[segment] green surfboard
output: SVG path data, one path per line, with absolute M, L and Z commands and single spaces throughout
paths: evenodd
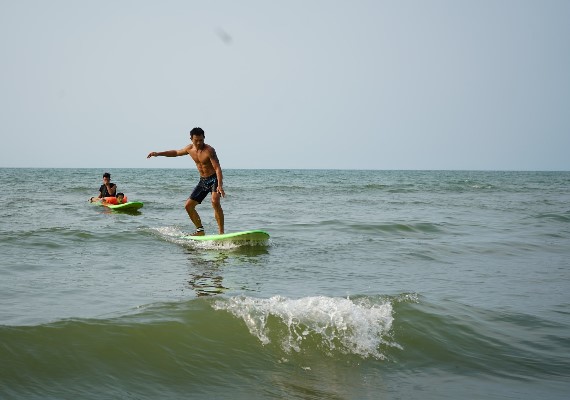
M 248 230 L 250 231 L 245 231 L 222 234 L 213 235 L 197 236 L 182 236 L 181 239 L 187 239 L 197 241 L 204 241 L 227 242 L 257 241 L 263 241 L 268 240 L 270 236 L 268 233 L 261 230 Z
M 133 201 L 132 202 L 128 202 L 121 204 L 116 204 L 118 205 L 109 204 L 105 206 L 112 210 L 121 211 L 134 211 L 139 209 L 143 207 L 143 202 Z
M 133 202 L 129 202 L 113 205 L 115 204 L 104 204 L 100 202 L 93 202 L 92 204 L 106 207 L 115 211 L 135 211 L 143 207 L 143 202 L 134 201 Z

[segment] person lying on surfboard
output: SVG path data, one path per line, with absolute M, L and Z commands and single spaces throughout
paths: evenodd
M 127 202 L 127 198 L 125 197 L 124 193 L 117 193 L 116 197 L 109 196 L 107 197 L 100 198 L 92 197 L 89 202 L 95 202 L 100 201 L 102 205 L 114 204 L 112 205 L 122 204 Z
M 205 232 L 200 217 L 195 208 L 199 204 L 204 200 L 208 193 L 212 193 L 211 202 L 219 230 L 219 234 L 224 234 L 224 214 L 221 205 L 221 197 L 225 197 L 225 193 L 223 189 L 223 177 L 222 170 L 215 149 L 204 142 L 205 134 L 203 128 L 195 127 L 190 132 L 190 138 L 192 143 L 179 150 L 171 150 L 159 152 L 150 152 L 146 158 L 161 156 L 170 157 L 175 157 L 189 155 L 194 161 L 200 175 L 200 180 L 187 200 L 185 204 L 185 208 L 196 229 L 192 236 L 204 236 Z

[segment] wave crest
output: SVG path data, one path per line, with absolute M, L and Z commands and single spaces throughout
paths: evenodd
M 278 342 L 281 348 L 288 353 L 293 351 L 298 352 L 315 347 L 329 354 L 338 351 L 344 354 L 353 354 L 363 357 L 386 358 L 380 351 L 381 346 L 400 347 L 388 339 L 393 320 L 391 303 L 385 300 L 376 302 L 369 298 L 352 300 L 348 298 L 333 298 L 322 296 L 293 299 L 277 296 L 265 299 L 240 296 L 216 301 L 213 305 L 214 309 L 227 311 L 244 321 L 251 334 L 258 338 L 265 346 L 273 341 Z

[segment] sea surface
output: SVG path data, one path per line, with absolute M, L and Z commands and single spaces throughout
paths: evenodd
M 110 169 L 120 191 L 145 205 L 138 213 L 118 213 L 86 202 L 97 195 L 104 169 L 0 169 L 0 375 L 0 399 L 542 399 L 567 399 L 570 392 L 570 172 L 271 170 L 224 170 L 226 232 L 261 229 L 271 234 L 269 242 L 240 245 L 210 245 L 179 239 L 193 230 L 183 204 L 199 178 L 192 164 L 188 169 Z M 207 233 L 216 233 L 217 227 L 208 197 L 198 208 Z

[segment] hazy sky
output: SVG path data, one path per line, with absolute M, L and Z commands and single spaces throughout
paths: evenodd
M 223 168 L 570 170 L 570 0 L 370 0 L 148 1 L 0 0 L 0 167 L 95 167 L 108 170 L 124 167 L 195 168 L 189 157 L 145 159 L 148 152 L 183 148 L 189 141 L 189 130 L 198 125 L 206 131 L 206 142 L 216 147 Z

